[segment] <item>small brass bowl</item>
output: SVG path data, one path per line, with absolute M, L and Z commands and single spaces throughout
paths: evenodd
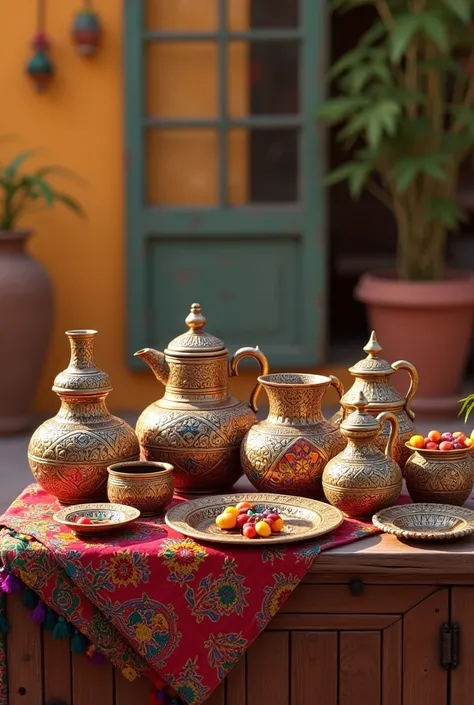
M 420 449 L 410 446 L 407 442 L 406 446 L 412 453 L 405 464 L 404 475 L 408 492 L 414 503 L 435 503 L 462 506 L 471 494 L 474 483 L 474 471 L 473 448 L 466 448 L 447 451 Z
M 114 464 L 108 467 L 107 495 L 110 502 L 130 506 L 139 510 L 142 516 L 152 516 L 163 512 L 171 501 L 174 491 L 174 484 L 172 474 L 174 467 L 170 463 L 149 461 L 131 461 Z

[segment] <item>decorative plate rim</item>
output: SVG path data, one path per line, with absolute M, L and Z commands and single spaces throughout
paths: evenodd
M 446 540 L 464 537 L 474 532 L 474 510 L 459 506 L 437 503 L 413 503 L 404 505 L 395 505 L 382 510 L 373 515 L 372 521 L 375 526 L 385 532 L 401 538 L 419 540 Z M 429 513 L 444 516 L 448 515 L 456 517 L 464 522 L 462 526 L 457 529 L 442 531 L 437 531 L 409 529 L 403 529 L 396 526 L 393 522 L 394 520 L 419 513 Z
M 77 533 L 86 533 L 111 531 L 124 526 L 139 518 L 141 514 L 139 510 L 131 506 L 114 503 L 102 502 L 104 503 L 92 503 L 72 505 L 64 508 L 54 513 L 53 520 L 62 525 L 72 529 Z M 76 522 L 68 521 L 66 516 L 77 511 L 85 511 L 83 510 L 110 511 L 124 512 L 126 517 L 122 520 L 108 524 L 96 525 L 78 525 Z
M 171 508 L 166 512 L 165 521 L 168 527 L 190 538 L 208 543 L 220 543 L 250 546 L 275 545 L 285 543 L 292 543 L 309 540 L 326 534 L 341 526 L 345 519 L 343 513 L 337 508 L 318 500 L 282 494 L 242 492 L 199 497 L 177 505 Z M 250 540 L 236 533 L 223 533 L 219 535 L 206 534 L 199 530 L 191 528 L 187 523 L 186 518 L 191 512 L 218 504 L 233 504 L 242 501 L 249 501 L 259 504 L 280 504 L 308 510 L 320 515 L 322 521 L 313 529 L 309 529 L 306 534 L 294 536 L 288 535 L 275 535 L 271 538 L 260 537 L 257 541 Z

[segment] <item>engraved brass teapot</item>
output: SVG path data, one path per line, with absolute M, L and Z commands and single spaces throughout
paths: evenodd
M 258 360 L 262 375 L 268 374 L 268 361 L 260 349 L 248 347 L 239 349 L 229 362 L 228 351 L 221 340 L 203 330 L 206 322 L 199 304 L 192 304 L 190 313 L 185 321 L 189 330 L 171 341 L 163 353 L 146 347 L 135 354 L 149 365 L 158 380 L 165 385 L 165 392 L 162 398 L 150 405 L 141 415 L 137 422 L 136 429 L 143 459 L 153 461 L 168 462 L 174 466 L 175 492 L 189 494 L 229 490 L 242 474 L 239 454 L 241 441 L 250 427 L 256 423 L 257 399 L 261 386 L 258 382 L 251 395 L 250 405 L 239 401 L 228 395 L 228 378 L 238 374 L 238 364 L 245 356 Z
M 323 472 L 322 482 L 323 490 L 327 500 L 350 517 L 360 517 L 371 516 L 376 512 L 395 503 L 401 493 L 402 485 L 402 474 L 399 466 L 392 457 L 396 443 L 399 425 L 396 415 L 387 411 L 381 413 L 375 418 L 368 412 L 369 404 L 361 390 L 354 402 L 355 410 L 340 424 L 340 432 L 347 440 L 347 445 L 342 451 L 328 462 Z M 385 422 L 389 424 L 390 432 L 383 452 L 379 447 L 379 442 Z
M 340 422 L 356 409 L 360 391 L 368 401 L 368 412 L 374 416 L 383 411 L 390 411 L 396 416 L 399 426 L 398 437 L 394 447 L 394 460 L 403 468 L 410 453 L 404 444 L 416 433 L 414 421 L 415 415 L 410 406 L 411 401 L 416 393 L 418 386 L 418 375 L 415 367 L 409 362 L 402 360 L 397 361 L 391 364 L 380 357 L 382 348 L 376 338 L 375 332 L 372 332 L 369 341 L 363 349 L 367 356 L 348 369 L 355 378 L 353 385 L 343 396 L 340 401 L 342 409 L 333 417 L 332 422 Z M 402 396 L 392 384 L 390 377 L 399 369 L 404 369 L 410 374 L 410 384 L 406 397 Z M 390 425 L 387 421 L 376 441 L 380 449 L 384 448 L 390 433 Z

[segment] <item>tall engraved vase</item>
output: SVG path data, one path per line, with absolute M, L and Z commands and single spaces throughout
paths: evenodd
M 28 451 L 28 460 L 35 479 L 41 487 L 64 504 L 73 504 L 107 500 L 106 489 L 108 476 L 107 467 L 116 462 L 139 460 L 139 445 L 134 430 L 121 419 L 111 414 L 106 407 L 106 398 L 112 389 L 108 375 L 96 367 L 94 360 L 94 341 L 97 331 L 89 330 L 73 330 L 65 332 L 70 341 L 71 355 L 69 366 L 55 378 L 53 388 L 62 402 L 57 415 L 39 426 L 30 440 Z

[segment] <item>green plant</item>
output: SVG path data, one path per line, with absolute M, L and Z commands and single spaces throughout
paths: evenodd
M 460 400 L 462 404 L 460 411 L 458 415 L 460 416 L 464 415 L 464 420 L 466 423 L 470 415 L 474 409 L 474 394 L 471 394 Z
M 0 230 L 15 230 L 21 217 L 34 205 L 50 208 L 57 204 L 61 203 L 77 214 L 82 214 L 82 210 L 79 204 L 69 195 L 55 189 L 48 178 L 54 175 L 65 175 L 69 174 L 68 170 L 55 166 L 48 166 L 40 168 L 27 174 L 22 170 L 22 166 L 35 152 L 28 151 L 20 154 L 7 164 L 0 164 Z
M 435 280 L 443 277 L 447 233 L 458 225 L 464 215 L 455 198 L 460 164 L 474 149 L 474 31 L 471 24 L 474 12 L 474 0 L 332 0 L 332 10 L 341 12 L 363 5 L 372 5 L 376 12 L 372 25 L 355 47 L 339 59 L 330 69 L 329 78 L 337 83 L 338 94 L 322 104 L 319 115 L 327 124 L 338 125 L 337 138 L 353 155 L 352 159 L 329 174 L 326 182 L 330 184 L 347 180 L 351 195 L 356 199 L 366 186 L 393 212 L 397 225 L 398 242 L 397 265 L 399 278 L 411 280 Z

